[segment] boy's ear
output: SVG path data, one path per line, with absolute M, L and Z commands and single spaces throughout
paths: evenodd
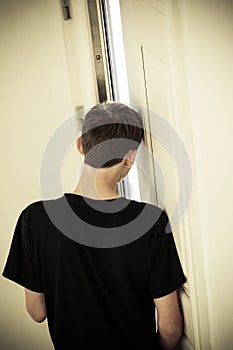
M 132 165 L 134 161 L 136 156 L 137 150 L 131 150 L 125 155 L 124 160 L 125 165 L 129 168 L 131 168 Z
M 78 151 L 82 154 L 84 154 L 82 146 L 82 143 L 81 136 L 77 139 L 76 143 Z

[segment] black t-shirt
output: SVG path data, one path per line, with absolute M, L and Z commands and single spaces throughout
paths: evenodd
M 165 211 L 158 207 L 144 202 L 139 202 L 122 197 L 115 199 L 104 200 L 91 199 L 71 193 L 65 193 L 62 197 L 46 201 L 56 210 L 62 200 L 66 199 L 73 213 L 81 219 L 77 227 L 78 236 L 88 231 L 86 223 L 98 228 L 109 229 L 122 226 L 135 221 L 146 208 L 148 212 L 140 217 L 145 221 L 145 232 L 130 242 L 119 246 L 109 247 L 96 247 L 83 244 L 60 231 L 52 221 L 47 212 L 44 205 L 45 201 L 39 201 L 28 205 L 20 214 L 15 229 L 7 261 L 2 275 L 26 288 L 36 292 L 43 292 L 45 296 L 48 326 L 52 341 L 56 350 L 93 349 L 97 347 L 114 350 L 125 349 L 139 349 L 154 350 L 159 348 L 157 341 L 155 318 L 155 306 L 153 298 L 159 298 L 172 292 L 186 281 L 177 252 L 172 232 L 165 233 L 166 224 L 170 225 L 168 217 Z M 115 204 L 124 205 L 117 212 L 109 210 L 105 212 L 97 209 L 104 201 L 110 208 Z M 153 225 L 148 223 L 153 217 L 157 217 Z M 63 214 L 59 213 L 61 219 Z

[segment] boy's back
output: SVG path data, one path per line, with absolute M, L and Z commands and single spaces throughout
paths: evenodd
M 42 201 L 32 203 L 23 210 L 18 220 L 8 259 L 2 275 L 35 292 L 44 293 L 49 331 L 56 350 L 79 349 L 92 349 L 99 346 L 103 349 L 154 349 L 159 348 L 156 332 L 154 298 L 159 298 L 170 293 L 178 288 L 185 280 L 175 246 L 172 233 L 165 233 L 166 226 L 169 221 L 166 212 L 155 206 L 121 197 L 107 200 L 109 206 L 118 204 L 121 209 L 107 212 L 102 211 L 102 200 L 88 198 L 88 204 L 85 197 L 71 193 L 66 193 L 63 197 L 49 201 L 56 211 L 62 198 L 66 198 L 73 211 L 82 220 L 77 228 L 77 240 L 73 240 L 63 233 L 53 224 L 48 215 Z M 140 237 L 127 244 L 119 246 L 106 248 L 99 248 L 79 243 L 80 233 L 86 234 L 91 224 L 95 233 L 95 227 L 109 228 L 120 227 L 134 221 L 146 207 L 148 219 L 155 217 L 154 224 L 150 229 L 145 231 Z

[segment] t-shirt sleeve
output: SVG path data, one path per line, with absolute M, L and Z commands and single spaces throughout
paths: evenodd
M 154 243 L 154 253 L 152 265 L 149 276 L 148 281 L 148 286 L 150 294 L 154 298 L 159 298 L 169 294 L 179 288 L 182 284 L 186 282 L 186 278 L 183 271 L 176 247 L 168 216 L 166 212 L 163 210 L 159 219 L 160 221 L 158 236 Z
M 37 292 L 43 292 L 43 286 L 40 278 L 37 272 L 32 256 L 32 251 L 30 248 L 28 237 L 28 231 L 27 220 L 28 222 L 27 207 L 21 213 L 17 221 L 14 232 L 9 252 L 5 266 L 3 271 L 2 276 L 30 290 Z

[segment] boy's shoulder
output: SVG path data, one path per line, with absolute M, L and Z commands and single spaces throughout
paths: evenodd
M 64 195 L 59 197 L 50 199 L 42 199 L 34 201 L 24 206 L 24 207 L 21 212 L 35 212 L 39 213 L 39 212 L 43 213 L 45 212 L 45 208 L 51 206 L 58 206 L 64 201 L 65 197 Z M 125 197 L 120 197 L 120 198 L 132 203 L 136 206 L 144 207 L 148 208 L 146 209 L 152 213 L 150 214 L 158 213 L 162 214 L 164 211 L 166 216 L 166 214 L 165 209 L 161 207 L 151 203 L 145 201 L 141 201 L 133 199 L 129 199 Z
M 68 215 L 69 207 L 69 202 L 66 202 L 64 195 L 59 197 L 50 199 L 43 199 L 32 202 L 25 206 L 22 212 L 28 217 L 30 217 L 30 220 L 38 222 L 37 220 L 46 221 L 50 218 L 57 213 L 63 213 L 63 209 Z M 142 222 L 147 223 L 153 226 L 158 222 L 163 224 L 168 221 L 168 217 L 166 211 L 161 207 L 151 203 L 144 201 L 140 201 L 132 199 L 129 199 L 125 197 L 121 197 L 122 202 L 125 201 L 132 205 L 130 206 L 125 206 L 125 208 L 129 207 L 129 211 L 136 210 L 136 212 L 139 212 L 140 219 L 136 222 Z
M 34 201 L 24 206 L 22 210 L 21 209 L 21 214 L 25 215 L 27 218 L 30 217 L 30 219 L 36 218 L 38 220 L 42 218 L 43 217 L 48 217 L 47 212 L 48 214 L 48 210 L 46 210 L 46 208 L 53 207 L 55 208 L 58 203 L 58 202 L 61 197 L 53 199 L 45 199 L 47 200 L 42 199 Z
M 153 213 L 157 213 L 162 214 L 165 209 L 155 204 L 148 202 L 145 201 L 131 200 L 132 201 L 136 204 L 134 205 L 140 205 L 144 207 L 145 206 L 147 207 L 148 211 L 150 211 L 153 215 Z

